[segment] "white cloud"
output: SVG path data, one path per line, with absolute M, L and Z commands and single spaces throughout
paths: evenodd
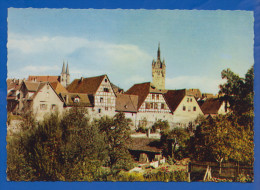
M 180 77 L 170 78 L 166 78 L 166 88 L 169 89 L 174 89 L 193 88 L 197 88 L 201 90 L 201 92 L 203 92 L 214 93 L 214 94 L 218 93 L 219 89 L 219 85 L 223 83 L 225 81 L 221 79 L 217 79 L 206 76 L 178 76 Z
M 59 75 L 61 70 L 62 62 L 64 60 L 69 62 L 71 80 L 77 78 L 94 76 L 104 74 L 108 74 L 109 78 L 124 88 L 126 88 L 135 83 L 147 81 L 150 75 L 150 68 L 147 73 L 143 71 L 150 65 L 152 58 L 149 54 L 139 48 L 138 46 L 130 44 L 118 44 L 101 41 L 96 41 L 79 37 L 53 36 L 32 36 L 13 33 L 9 33 L 8 40 L 8 76 L 13 77 L 26 78 L 30 75 Z
M 60 70 L 60 67 L 56 66 L 58 65 L 52 66 L 40 66 L 28 65 L 30 66 L 26 66 L 20 70 L 23 72 L 34 73 L 42 73 L 52 71 L 56 71 Z

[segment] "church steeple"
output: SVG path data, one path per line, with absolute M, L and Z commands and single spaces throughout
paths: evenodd
M 65 64 L 63 60 L 63 64 L 62 71 L 61 73 L 65 73 Z
M 158 47 L 157 56 L 157 60 L 160 60 L 160 43 L 159 41 Z
M 69 70 L 68 63 L 67 61 L 66 73 L 67 74 L 69 74 Z

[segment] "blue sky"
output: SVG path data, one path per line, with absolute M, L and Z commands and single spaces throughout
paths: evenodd
M 199 88 L 203 92 L 218 93 L 218 86 L 221 82 L 221 70 L 228 68 L 241 76 L 254 64 L 253 55 L 253 42 L 254 38 L 253 27 L 253 11 L 234 11 L 176 10 L 129 10 L 63 9 L 34 9 L 30 8 L 24 9 L 8 8 L 8 77 L 26 78 L 30 75 L 60 75 L 63 60 L 69 62 L 71 78 L 87 77 L 106 74 L 114 84 L 118 85 L 126 90 L 134 84 L 143 82 L 152 81 L 151 70 L 152 59 L 156 56 L 159 41 L 161 45 L 161 57 L 165 59 L 166 65 L 166 89 Z

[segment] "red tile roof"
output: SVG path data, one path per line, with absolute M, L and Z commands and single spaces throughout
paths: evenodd
M 137 109 L 139 109 L 143 102 L 144 102 L 150 91 L 150 89 L 151 83 L 149 82 L 145 82 L 147 83 L 142 83 L 133 85 L 130 89 L 125 92 L 125 94 L 132 95 L 136 95 L 138 96 L 138 100 Z
M 153 152 L 157 153 L 161 153 L 162 151 L 161 145 L 159 140 L 158 139 L 144 138 L 131 138 L 131 143 L 129 143 L 128 147 L 130 150 L 141 151 Z
M 77 93 L 70 93 L 66 92 L 68 93 L 60 93 L 60 95 L 62 99 L 62 101 L 66 104 L 64 105 L 71 106 L 75 106 L 75 105 L 88 107 L 92 106 L 92 105 L 87 94 Z M 74 100 L 77 96 L 79 98 L 79 102 L 78 103 L 74 102 Z M 66 99 L 67 97 L 67 101 Z
M 185 96 L 186 94 L 186 89 L 182 89 L 180 90 L 168 90 L 167 93 L 164 94 L 164 97 L 171 111 L 174 112 L 177 108 Z
M 28 81 L 45 82 L 53 82 L 60 81 L 60 76 L 29 76 L 28 79 Z
M 224 101 L 218 98 L 210 98 L 212 99 L 208 99 L 203 102 L 201 102 L 202 106 L 201 104 L 201 109 L 204 114 L 217 114 L 223 102 Z
M 55 82 L 51 82 L 50 84 L 56 92 L 57 94 L 62 93 L 66 93 L 69 91 L 65 90 L 67 89 L 63 87 L 60 82 L 56 81 Z
M 67 91 L 73 93 L 80 93 L 95 94 L 97 91 L 101 83 L 106 76 L 107 75 L 100 75 L 102 76 L 92 77 L 88 78 L 76 79 L 67 87 Z
M 116 111 L 131 112 L 137 112 L 138 96 L 136 95 L 122 94 L 118 94 L 116 100 Z

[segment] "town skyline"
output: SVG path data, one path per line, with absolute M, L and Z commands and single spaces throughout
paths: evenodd
M 229 68 L 242 77 L 253 64 L 253 13 L 249 11 L 215 11 L 153 10 L 149 11 L 143 10 L 97 10 L 89 9 L 85 10 L 55 9 L 17 9 L 9 8 L 8 25 L 8 78 L 26 78 L 30 75 L 59 75 L 63 61 L 68 62 L 70 67 L 71 81 L 77 78 L 107 74 L 113 83 L 126 90 L 136 83 L 141 83 L 151 81 L 152 60 L 156 58 L 156 53 L 159 41 L 161 45 L 161 58 L 165 59 L 166 67 L 166 89 L 198 88 L 203 92 L 218 93 L 218 87 L 221 82 L 221 73 L 223 69 Z M 18 18 L 27 18 L 22 20 Z

